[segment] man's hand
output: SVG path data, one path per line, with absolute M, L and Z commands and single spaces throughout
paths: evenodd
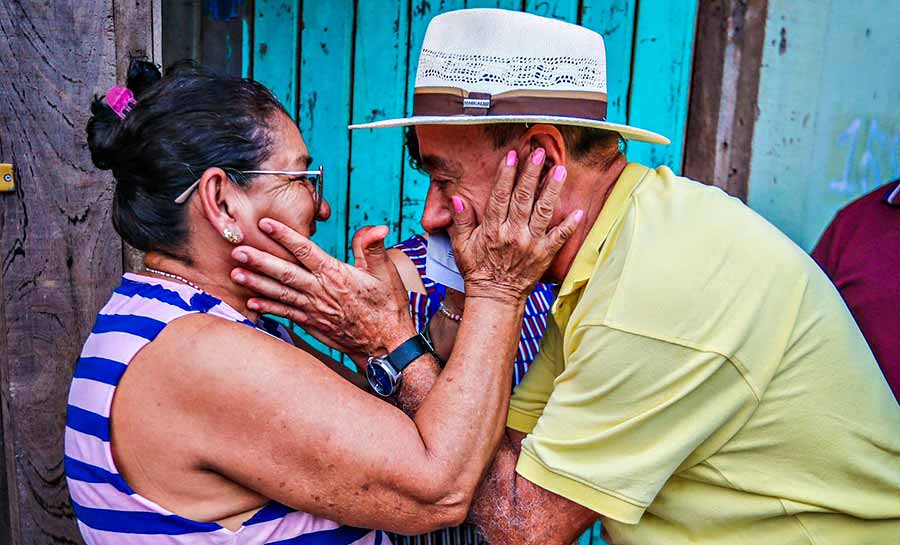
M 584 213 L 580 210 L 573 211 L 560 225 L 548 230 L 566 175 L 566 168 L 559 164 L 548 172 L 539 198 L 535 202 L 535 196 L 546 153 L 539 147 L 530 154 L 516 182 L 517 162 L 516 151 L 510 151 L 498 167 L 497 178 L 481 225 L 476 225 L 474 212 L 461 196 L 452 197 L 455 211 L 453 225 L 449 228 L 456 262 L 465 281 L 466 297 L 486 297 L 520 302 L 526 299 L 561 247 L 572 234 Z
M 233 249 L 232 256 L 247 268 L 234 269 L 231 279 L 262 295 L 248 300 L 248 307 L 258 312 L 275 314 L 291 319 L 322 342 L 352 356 L 364 366 L 366 356 L 386 354 L 416 333 L 408 308 L 408 297 L 396 269 L 387 257 L 383 241 L 389 230 L 385 227 L 363 227 L 354 237 L 352 246 L 356 262 L 355 267 L 341 262 L 330 256 L 310 240 L 277 221 L 263 218 L 259 228 L 291 252 L 300 264 L 292 263 L 248 246 L 240 246 Z

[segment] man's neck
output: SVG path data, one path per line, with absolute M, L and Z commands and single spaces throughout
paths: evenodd
M 561 283 L 571 268 L 580 249 L 584 244 L 609 197 L 618 179 L 627 165 L 627 160 L 624 155 L 620 154 L 607 168 L 601 170 L 585 166 L 571 169 L 566 185 L 579 199 L 583 203 L 584 217 L 576 231 L 562 248 L 543 280 L 555 283 Z
M 148 252 L 144 258 L 144 267 L 154 269 L 181 277 L 195 284 L 203 291 L 221 300 L 254 322 L 258 319 L 258 313 L 247 308 L 246 304 L 247 300 L 253 294 L 231 281 L 230 274 L 233 266 L 228 257 L 205 256 L 196 258 L 189 264 L 184 261 L 156 252 Z M 142 274 L 154 277 L 160 277 L 148 271 Z

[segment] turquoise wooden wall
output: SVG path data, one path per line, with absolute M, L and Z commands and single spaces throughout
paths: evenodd
M 837 210 L 855 198 L 900 175 L 900 59 L 896 29 L 900 26 L 900 3 L 880 0 L 858 0 L 850 2 L 807 0 L 770 0 L 758 101 L 759 115 L 754 129 L 748 203 L 808 251 L 812 248 Z
M 582 24 L 601 33 L 606 38 L 609 73 L 610 121 L 629 122 L 665 134 L 673 140 L 672 146 L 629 144 L 628 155 L 634 160 L 681 169 L 690 77 L 697 0 L 525 0 L 411 0 L 400 2 L 365 0 L 298 1 L 256 0 L 245 17 L 251 31 L 243 33 L 244 49 L 253 53 L 244 59 L 242 72 L 272 88 L 295 118 L 316 161 L 324 164 L 327 171 L 325 194 L 333 209 L 332 219 L 318 229 L 317 242 L 334 255 L 346 258 L 353 231 L 366 224 L 385 224 L 391 227 L 394 241 L 421 231 L 419 220 L 429 181 L 409 166 L 403 147 L 402 128 L 347 132 L 347 123 L 409 114 L 418 53 L 429 20 L 441 12 L 470 7 L 495 7 L 518 9 Z

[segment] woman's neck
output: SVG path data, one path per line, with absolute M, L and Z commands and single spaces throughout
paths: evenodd
M 169 274 L 178 276 L 194 284 L 203 291 L 221 300 L 255 323 L 260 315 L 246 307 L 246 300 L 254 294 L 232 282 L 230 275 L 233 265 L 226 259 L 217 258 L 198 261 L 189 264 L 184 261 L 156 252 L 151 251 L 144 255 L 144 269 L 153 269 Z M 149 276 L 178 282 L 179 280 L 166 277 L 147 270 L 140 273 Z

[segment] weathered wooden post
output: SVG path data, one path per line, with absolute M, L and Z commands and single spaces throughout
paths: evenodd
M 91 97 L 112 85 L 131 51 L 142 48 L 150 58 L 157 58 L 153 30 L 160 20 L 157 0 L 138 1 L 86 0 L 49 5 L 35 0 L 4 0 L 0 5 L 0 93 L 0 161 L 16 165 L 16 191 L 0 194 L 0 412 L 2 417 L 0 437 L 0 543 L 18 545 L 65 544 L 81 543 L 72 515 L 63 470 L 63 438 L 66 396 L 73 366 L 96 313 L 117 282 L 123 267 L 122 243 L 111 227 L 109 214 L 113 185 L 111 175 L 94 170 L 87 150 L 84 131 Z

